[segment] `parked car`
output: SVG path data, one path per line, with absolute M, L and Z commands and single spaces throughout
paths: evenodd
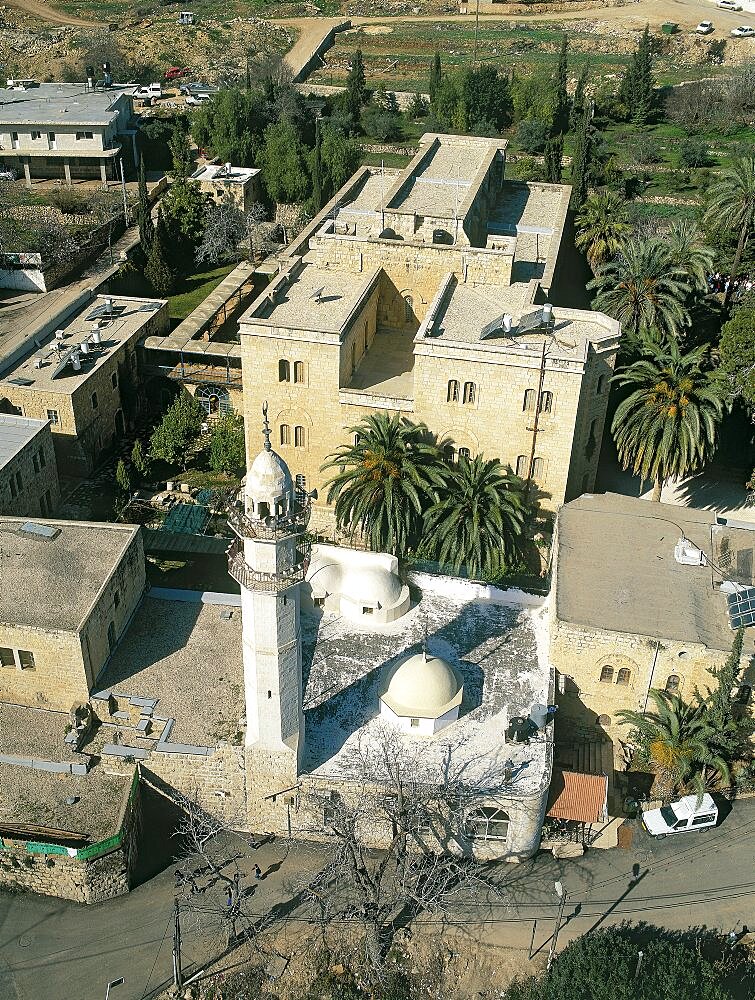
M 186 98 L 185 102 L 187 105 L 194 106 L 202 104 L 210 101 L 213 95 L 206 93 L 201 93 L 197 94 L 189 94 Z
M 666 836 L 715 826 L 718 820 L 718 808 L 710 795 L 706 792 L 699 801 L 697 795 L 689 795 L 662 807 L 644 812 L 642 818 L 643 825 L 647 832 L 659 839 Z
M 731 11 L 741 11 L 742 9 L 741 5 L 734 0 L 719 0 L 716 6 L 720 9 Z
M 755 36 L 755 27 L 747 25 L 739 26 L 731 30 L 731 37 L 751 37 Z
M 175 80 L 183 77 L 189 75 L 190 71 L 189 67 L 174 67 L 169 68 L 166 72 L 164 78 L 167 81 Z
M 712 33 L 714 30 L 714 24 L 710 21 L 701 21 L 695 29 L 695 32 L 702 35 L 706 35 Z

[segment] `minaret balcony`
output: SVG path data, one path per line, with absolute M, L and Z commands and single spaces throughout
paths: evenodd
M 274 540 L 305 532 L 309 512 L 307 508 L 297 508 L 293 513 L 277 516 L 272 516 L 265 520 L 255 519 L 250 518 L 241 505 L 232 505 L 228 510 L 227 514 L 228 524 L 239 538 Z
M 228 549 L 228 570 L 231 577 L 242 587 L 248 590 L 273 592 L 286 589 L 302 581 L 305 577 L 307 566 L 307 561 L 303 553 L 296 551 L 297 562 L 274 573 L 268 573 L 259 571 L 250 566 L 244 555 L 243 547 L 237 539 Z

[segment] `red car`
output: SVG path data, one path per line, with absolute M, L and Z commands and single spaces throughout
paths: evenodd
M 190 71 L 189 67 L 171 67 L 166 71 L 164 79 L 167 81 L 181 78 L 188 75 Z

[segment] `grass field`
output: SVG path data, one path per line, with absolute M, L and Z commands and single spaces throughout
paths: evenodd
M 169 296 L 169 313 L 172 321 L 180 321 L 184 319 L 213 291 L 235 266 L 234 264 L 224 264 L 221 266 L 206 270 L 200 270 L 180 281 L 173 295 Z

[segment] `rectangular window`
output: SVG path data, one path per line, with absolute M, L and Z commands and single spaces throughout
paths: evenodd
M 23 489 L 23 481 L 22 476 L 20 471 L 17 471 L 15 475 L 17 489 L 20 493 Z
M 40 449 L 38 456 L 40 467 L 43 468 L 46 466 L 46 457 L 43 449 Z
M 13 475 L 11 475 L 8 481 L 10 490 L 11 498 L 15 499 L 17 495 L 17 488 L 15 483 L 15 479 Z
M 52 512 L 51 494 L 48 488 L 43 495 L 40 500 L 41 513 L 45 516 L 50 516 Z
M 31 139 L 33 140 L 37 140 L 41 139 L 42 135 L 41 131 L 32 131 L 31 134 Z
M 305 432 L 304 427 L 300 426 L 296 426 L 294 430 L 294 443 L 295 447 L 305 447 Z
M 544 459 L 540 457 L 535 457 L 533 464 L 532 478 L 537 482 L 542 482 L 544 478 L 545 467 L 544 464 Z
M 33 652 L 25 650 L 19 650 L 18 653 L 20 666 L 22 670 L 35 670 L 35 658 Z
M 12 648 L 0 647 L 0 667 L 13 668 L 15 667 L 15 660 Z
M 92 409 L 95 410 L 98 408 L 98 399 L 97 392 L 93 392 L 91 397 L 91 401 Z
M 114 608 L 117 610 L 120 604 L 120 594 L 119 590 L 115 590 L 114 595 Z
M 76 131 L 76 140 L 85 140 L 93 138 L 93 131 Z
M 118 377 L 116 372 L 113 372 L 111 376 L 111 383 L 113 388 L 116 389 L 118 386 Z
M 305 380 L 304 369 L 304 363 L 300 361 L 295 361 L 293 366 L 294 372 L 294 383 L 303 384 Z
M 47 409 L 47 418 L 53 425 L 57 425 L 60 423 L 59 416 L 59 411 L 52 409 Z
M 515 474 L 521 478 L 526 478 L 528 474 L 528 467 L 529 461 L 526 455 L 517 456 Z
M 420 724 L 420 722 L 419 718 L 411 718 L 410 723 L 410 727 L 413 728 L 418 728 Z
M 40 469 L 39 460 L 38 454 L 34 454 L 32 457 L 33 467 L 35 473 L 39 473 Z

